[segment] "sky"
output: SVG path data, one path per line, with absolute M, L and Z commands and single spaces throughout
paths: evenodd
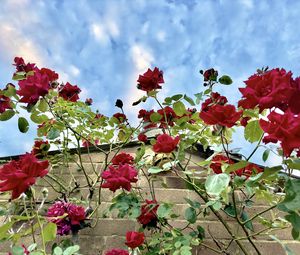
M 118 111 L 113 104 L 118 97 L 124 101 L 125 111 L 130 118 L 135 118 L 139 107 L 135 108 L 131 107 L 132 102 L 139 98 L 144 93 L 136 89 L 136 82 L 138 75 L 144 73 L 149 68 L 158 67 L 164 71 L 165 85 L 160 93 L 161 97 L 178 93 L 185 93 L 192 95 L 203 90 L 202 79 L 198 70 L 214 67 L 221 74 L 229 74 L 235 83 L 231 86 L 218 88 L 220 92 L 228 97 L 230 103 L 236 104 L 240 96 L 237 88 L 243 86 L 243 82 L 259 68 L 264 66 L 275 67 L 282 67 L 293 72 L 295 77 L 300 75 L 300 21 L 299 17 L 300 1 L 286 0 L 259 1 L 247 0 L 98 0 L 0 0 L 0 80 L 2 88 L 9 82 L 14 71 L 12 64 L 14 56 L 22 56 L 26 61 L 35 63 L 40 67 L 49 67 L 60 74 L 60 81 L 78 85 L 82 89 L 81 100 L 91 96 L 94 101 L 93 107 L 102 113 L 109 116 Z M 17 117 L 0 125 L 0 156 L 20 154 L 30 151 L 36 132 L 32 125 L 28 134 L 21 134 L 17 127 Z M 253 146 L 243 146 L 241 134 L 239 131 L 236 135 L 238 142 L 234 145 L 242 148 L 242 152 L 249 152 Z

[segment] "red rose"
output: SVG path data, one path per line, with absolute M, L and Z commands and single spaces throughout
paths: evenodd
M 35 71 L 34 74 L 29 76 L 24 80 L 19 81 L 19 90 L 17 90 L 17 94 L 21 96 L 20 102 L 31 104 L 35 104 L 39 99 L 41 96 L 45 96 L 48 92 L 50 88 L 49 84 L 49 80 L 48 76 L 39 72 L 40 71 Z
M 297 79 L 292 80 L 292 90 L 291 97 L 289 99 L 288 106 L 289 104 L 289 108 L 293 114 L 299 114 L 300 112 L 300 99 L 299 101 L 300 95 L 300 77 L 295 78 Z
M 275 143 L 279 141 L 281 142 L 281 146 L 283 150 L 285 156 L 289 156 L 294 149 L 300 148 L 300 115 L 296 116 L 289 110 L 282 114 L 278 113 L 274 111 L 270 113 L 267 117 L 268 121 L 261 119 L 259 122 L 261 127 L 268 135 L 264 137 L 263 142 L 268 143 L 270 142 Z
M 156 140 L 156 144 L 153 145 L 153 151 L 157 153 L 169 153 L 175 150 L 180 140 L 180 137 L 178 136 L 174 138 L 170 136 L 167 134 L 160 134 L 162 135 L 158 135 Z
M 20 57 L 15 57 L 14 60 L 15 64 L 12 65 L 16 66 L 16 71 L 19 72 L 24 72 L 28 73 L 26 72 L 32 71 L 36 69 L 35 65 L 33 62 L 32 64 L 30 63 L 25 64 L 24 59 Z
M 248 121 L 252 118 L 248 117 L 243 117 L 240 122 L 242 126 L 246 127 L 248 123 Z
M 147 200 L 146 198 L 145 202 L 147 202 L 141 206 L 141 213 L 139 217 L 138 216 L 137 221 L 145 227 L 147 225 L 155 226 L 157 221 L 157 217 L 156 213 L 159 206 L 156 200 Z
M 142 142 L 146 143 L 148 139 L 147 135 L 143 134 L 145 133 L 140 133 L 138 136 L 138 140 Z
M 175 112 L 171 107 L 167 106 L 165 108 L 161 109 L 160 109 L 156 112 L 158 113 L 163 117 L 160 120 L 160 126 L 161 128 L 165 128 L 168 126 L 166 125 L 173 126 L 174 124 L 174 120 L 178 117 Z
M 217 76 L 218 76 L 218 72 L 212 68 L 207 70 L 206 70 L 203 75 L 204 77 L 204 81 L 208 81 L 211 80 L 215 81 Z
M 69 219 L 70 219 L 71 225 L 80 225 L 80 222 L 85 220 L 86 218 L 85 213 L 85 209 L 83 207 L 79 206 L 78 206 L 74 204 L 69 203 L 67 207 L 67 211 Z
M 46 68 L 42 68 L 40 71 L 41 74 L 43 75 L 47 75 L 50 82 L 56 81 L 59 77 L 59 76 L 56 72 L 51 70 L 51 69 Z
M 122 188 L 128 191 L 132 190 L 131 189 L 131 183 L 134 183 L 138 181 L 137 176 L 138 174 L 136 170 L 133 166 L 126 164 L 122 165 L 117 166 L 119 167 L 112 166 L 109 166 L 109 169 L 102 172 L 101 176 L 106 181 L 102 185 L 103 188 L 108 188 L 112 191 L 115 192 L 117 189 Z
M 150 69 L 147 70 L 143 75 L 139 75 L 139 77 L 137 81 L 138 83 L 138 89 L 149 92 L 150 91 L 157 89 L 161 89 L 160 83 L 164 83 L 163 74 L 162 70 L 161 72 L 156 66 L 153 71 Z
M 113 249 L 108 251 L 104 254 L 107 255 L 129 255 L 128 251 L 120 249 Z
M 126 115 L 122 113 L 116 113 L 112 116 L 115 117 L 119 122 L 120 123 L 124 123 L 127 119 Z
M 10 98 L 3 95 L 0 95 L 0 113 L 2 113 L 6 111 L 8 109 L 12 109 L 11 102 Z
M 221 96 L 220 94 L 216 92 L 212 92 L 211 95 L 211 97 L 207 99 L 202 103 L 201 109 L 202 111 L 206 111 L 210 108 L 208 107 L 217 104 L 223 105 L 227 103 L 228 101 L 226 97 L 225 96 Z
M 91 106 L 93 102 L 93 99 L 92 98 L 88 98 L 85 100 L 85 104 L 89 106 Z
M 273 107 L 277 107 L 284 111 L 287 109 L 288 101 L 292 93 L 291 87 L 292 77 L 291 79 L 292 74 L 291 72 L 287 72 L 283 69 L 276 68 L 262 74 L 254 74 L 245 82 L 246 86 L 245 88 L 239 88 L 239 89 L 243 96 L 238 105 L 246 109 L 252 109 L 257 106 L 259 107 L 260 111 L 262 111 L 265 109 L 270 109 Z
M 157 126 L 156 123 L 151 123 L 150 116 L 153 112 L 154 114 L 154 110 L 146 111 L 148 110 L 142 109 L 139 111 L 138 118 L 139 118 L 143 119 L 144 123 L 145 124 L 144 129 L 147 129 L 152 128 Z
M 129 247 L 133 249 L 143 244 L 145 239 L 145 236 L 143 232 L 140 232 L 130 231 L 126 233 L 126 240 L 125 244 Z
M 93 141 L 95 142 L 93 143 L 91 143 L 91 142 L 87 140 L 83 140 L 82 145 L 82 146 L 87 148 L 88 147 L 95 146 L 93 145 L 98 145 L 99 144 L 99 140 L 97 139 Z
M 31 153 L 35 155 L 41 155 L 49 150 L 50 146 L 48 142 L 49 141 L 38 140 L 37 139 L 34 143 Z
M 59 96 L 63 98 L 68 101 L 75 102 L 79 99 L 79 96 L 78 96 L 81 91 L 81 89 L 76 85 L 71 85 L 68 81 L 62 88 L 59 92 Z
M 235 125 L 236 123 L 240 118 L 242 114 L 242 110 L 237 112 L 235 106 L 231 105 L 221 105 L 217 104 L 212 106 L 206 111 L 201 111 L 199 116 L 205 123 L 211 125 L 215 125 L 217 124 L 223 126 L 229 127 L 229 128 Z
M 14 160 L 4 165 L 0 169 L 0 192 L 8 191 L 12 190 L 12 199 L 16 199 L 32 185 L 35 184 L 37 177 L 44 177 L 48 173 L 47 169 L 49 165 L 48 161 L 38 161 L 36 157 L 32 154 L 27 153 L 18 160 Z
M 130 154 L 123 152 L 120 153 L 113 157 L 112 162 L 113 165 L 126 164 L 130 164 L 130 165 L 134 163 L 134 159 Z
M 215 174 L 219 174 L 223 173 L 222 168 L 222 166 L 224 163 L 229 164 L 234 164 L 234 161 L 223 155 L 219 154 L 217 155 L 216 155 L 211 159 L 212 163 L 210 164 L 210 168 L 212 169 Z
M 256 165 L 257 164 L 249 163 L 246 167 L 241 169 L 237 170 L 237 175 L 241 176 L 242 175 L 246 176 L 246 178 L 248 178 L 253 175 L 257 174 L 264 171 L 263 170 L 263 169 Z

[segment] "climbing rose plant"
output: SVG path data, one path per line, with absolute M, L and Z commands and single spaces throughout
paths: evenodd
M 148 70 L 137 78 L 137 88 L 146 94 L 131 104 L 135 107 L 151 100 L 158 105 L 153 109 L 137 109 L 139 123 L 135 128 L 128 119 L 121 98 L 116 101 L 117 112 L 110 117 L 103 115 L 101 109 L 94 111 L 92 98 L 80 99 L 81 88 L 68 82 L 64 84 L 59 81 L 59 74 L 47 68 L 39 68 L 33 63 L 27 63 L 19 56 L 14 61 L 15 71 L 12 78 L 15 84 L 9 83 L 0 92 L 0 121 L 6 121 L 17 117 L 20 132 L 25 133 L 30 129 L 29 125 L 37 127 L 37 137 L 33 143 L 32 151 L 8 162 L 4 162 L 0 168 L 0 196 L 8 200 L 0 206 L 0 214 L 7 217 L 0 227 L 0 242 L 11 242 L 11 255 L 84 254 L 87 247 L 79 247 L 78 235 L 83 228 L 95 228 L 102 223 L 97 214 L 102 201 L 102 190 L 106 189 L 114 195 L 107 212 L 117 211 L 117 217 L 135 219 L 140 227 L 138 231 L 129 228 L 123 242 L 127 249 L 119 247 L 104 251 L 106 255 L 153 254 L 192 254 L 193 247 L 203 246 L 219 254 L 229 254 L 229 245 L 220 242 L 196 220 L 214 215 L 225 228 L 231 238 L 229 243 L 235 243 L 239 254 L 253 254 L 248 247 L 256 254 L 262 254 L 254 240 L 260 235 L 269 235 L 276 241 L 281 242 L 272 231 L 291 227 L 291 234 L 295 240 L 300 240 L 300 180 L 293 178 L 293 171 L 300 168 L 300 78 L 293 78 L 292 72 L 277 68 L 270 70 L 264 68 L 249 77 L 244 86 L 239 89 L 241 96 L 237 107 L 228 103 L 228 99 L 214 90 L 220 86 L 230 86 L 233 80 L 227 75 L 219 76 L 218 71 L 212 68 L 201 72 L 203 83 L 192 97 L 184 94 L 177 94 L 161 99 L 158 92 L 166 87 L 162 71 L 157 67 Z M 154 183 L 164 172 L 171 172 L 184 182 L 199 198 L 194 200 L 186 198 L 188 206 L 184 213 L 185 224 L 181 227 L 173 225 L 173 220 L 180 216 L 175 213 L 173 201 L 161 201 L 157 199 Z M 237 154 L 228 148 L 232 140 L 232 132 L 237 128 L 242 129 L 246 140 L 257 145 L 249 155 Z M 86 147 L 87 155 L 92 149 L 105 156 L 101 169 L 93 169 L 93 176 L 82 162 L 82 147 Z M 61 175 L 55 174 L 57 169 L 64 170 L 69 163 L 75 163 L 86 179 L 87 184 L 83 187 L 72 173 L 66 171 L 71 181 L 67 183 Z M 263 147 L 262 159 L 266 161 L 271 154 L 282 157 L 281 163 L 271 167 L 261 167 L 252 162 L 252 156 L 259 153 Z M 263 200 L 266 209 L 249 216 L 249 208 L 259 200 Z M 190 153 L 199 153 L 199 144 L 208 157 L 200 162 L 192 162 Z M 242 234 L 236 235 L 232 226 L 226 221 L 230 216 L 242 230 Z M 135 155 L 127 153 L 124 148 L 134 140 L 137 147 Z M 57 196 L 53 199 L 49 197 L 49 190 L 36 183 L 46 183 Z M 21 241 L 30 235 L 33 243 L 27 247 Z M 147 188 L 138 187 L 140 178 L 147 180 Z M 217 248 L 206 243 L 207 236 L 216 242 Z M 191 162 L 201 167 L 196 169 L 187 168 Z M 70 237 L 59 242 L 56 235 Z M 149 196 L 144 197 L 141 189 L 149 190 Z M 258 232 L 254 227 L 254 222 L 262 226 Z M 49 153 L 50 147 L 58 149 L 56 153 Z M 292 254 L 287 246 L 281 243 L 288 254 Z M 274 211 L 271 218 L 264 215 L 270 211 Z M 88 188 L 88 194 L 82 193 L 82 188 Z M 248 241 L 247 248 L 242 240 Z M 108 149 L 103 149 L 104 143 Z

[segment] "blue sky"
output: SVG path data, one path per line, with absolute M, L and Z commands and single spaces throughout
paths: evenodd
M 14 70 L 11 64 L 15 56 L 22 56 L 26 61 L 35 62 L 40 67 L 49 67 L 60 73 L 61 81 L 79 85 L 83 90 L 80 98 L 93 97 L 95 107 L 108 116 L 117 111 L 114 105 L 116 98 L 122 98 L 129 116 L 134 117 L 138 109 L 130 107 L 131 103 L 140 96 L 141 92 L 136 89 L 136 80 L 139 73 L 143 73 L 149 67 L 157 66 L 164 71 L 165 83 L 161 92 L 162 97 L 169 94 L 182 93 L 192 94 L 202 90 L 199 70 L 214 67 L 221 73 L 231 75 L 234 81 L 234 86 L 219 89 L 229 98 L 230 103 L 236 103 L 239 96 L 237 88 L 243 85 L 243 81 L 261 66 L 280 67 L 292 70 L 295 76 L 300 75 L 300 36 L 298 32 L 300 25 L 299 13 L 300 1 L 277 0 L 267 1 L 237 0 L 198 0 L 115 0 L 100 1 L 68 0 L 2 0 L 0 7 L 0 49 L 0 79 L 2 86 L 11 81 L 11 76 Z M 32 127 L 29 134 L 20 134 L 17 129 L 16 119 L 0 124 L 0 156 L 24 153 L 31 148 L 36 129 Z M 247 152 L 249 147 L 243 149 Z

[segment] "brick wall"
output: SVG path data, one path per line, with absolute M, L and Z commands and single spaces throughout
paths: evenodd
M 86 228 L 80 232 L 79 243 L 82 249 L 81 254 L 86 255 L 99 255 L 111 247 L 126 248 L 124 244 L 124 238 L 126 231 L 139 229 L 139 225 L 134 221 L 126 219 L 117 219 L 113 213 L 107 218 L 103 217 L 105 213 L 105 209 L 110 205 L 111 200 L 117 193 L 104 189 L 101 196 L 102 203 L 98 210 L 98 224 L 93 228 Z M 184 210 L 188 207 L 184 198 L 197 199 L 201 204 L 205 203 L 192 191 L 187 189 L 185 184 L 181 179 L 170 172 L 167 172 L 160 175 L 155 183 L 157 200 L 166 202 L 166 201 L 175 203 L 174 211 L 181 216 L 172 222 L 175 226 L 184 226 Z M 230 239 L 222 224 L 218 221 L 214 215 L 212 214 L 204 218 L 199 218 L 196 224 L 202 226 L 206 231 L 206 239 L 204 243 L 216 248 L 216 244 L 207 233 L 209 232 L 221 243 L 228 244 Z M 78 170 L 78 166 L 74 163 L 70 163 L 68 167 L 52 168 L 51 172 L 62 177 L 66 185 L 68 185 L 72 173 L 81 186 L 86 186 L 86 181 L 82 172 Z M 255 242 L 260 249 L 262 254 L 274 254 L 278 255 L 285 254 L 284 250 L 281 245 L 271 239 L 269 235 L 258 236 Z M 98 172 L 104 159 L 104 154 L 94 152 L 89 155 L 85 153 L 82 158 L 85 167 L 90 176 L 96 176 L 93 169 Z M 299 254 L 300 246 L 299 242 L 293 240 L 290 233 L 291 229 L 287 228 L 273 233 L 296 254 Z M 48 202 L 54 201 L 59 195 L 44 180 L 40 180 L 36 186 L 38 190 L 46 186 L 49 190 Z M 267 208 L 264 201 L 256 201 L 255 205 L 247 211 L 250 216 Z M 201 246 L 194 248 L 193 254 L 210 255 L 218 254 Z M 142 188 L 146 198 L 149 193 L 146 180 L 140 176 L 137 186 Z M 242 231 L 231 218 L 223 214 L 229 225 L 233 226 L 236 234 L 242 236 Z M 9 242 L 0 243 L 0 255 L 5 254 L 9 249 Z M 195 164 L 191 163 L 189 168 L 198 170 L 200 178 L 205 176 L 205 171 Z M 229 249 L 229 254 L 242 254 L 233 242 Z M 79 198 L 86 198 L 88 194 L 88 190 L 84 188 L 75 195 Z M 263 215 L 264 217 L 271 218 L 273 214 L 277 214 L 276 209 Z M 255 231 L 258 231 L 263 227 L 255 221 L 253 223 Z M 128 153 L 134 154 L 136 149 L 134 146 L 126 149 Z M 199 156 L 192 155 L 192 161 L 199 162 L 202 160 Z M 7 202 L 8 195 L 2 195 L 0 199 Z M 248 244 L 247 248 L 252 254 L 256 254 Z M 22 244 L 28 242 L 27 238 L 22 240 Z M 168 188 L 161 188 L 166 184 Z

